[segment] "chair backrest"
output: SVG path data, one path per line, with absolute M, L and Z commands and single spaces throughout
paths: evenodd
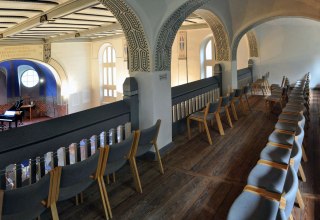
M 235 97 L 241 97 L 243 93 L 243 90 L 241 89 L 236 89 L 234 90 L 235 94 Z
M 100 170 L 100 163 L 105 160 L 106 162 L 107 153 L 101 148 L 94 154 L 88 158 L 82 161 L 68 166 L 60 167 L 61 171 L 60 183 L 58 200 L 61 201 L 68 199 L 75 196 L 83 191 L 92 184 L 93 181 L 95 180 L 99 170 Z M 104 174 L 104 169 L 103 171 L 99 171 Z M 107 145 L 104 149 L 108 149 Z
M 214 113 L 220 110 L 221 106 L 222 99 L 218 99 L 218 100 L 212 103 L 208 103 L 207 106 L 208 104 L 208 113 Z
M 2 207 L 0 205 L 0 210 L 2 208 L 2 216 L 0 212 L 0 219 L 5 220 L 35 219 L 37 217 L 46 210 L 47 206 L 46 205 L 47 200 L 49 196 L 50 188 L 50 184 L 52 176 L 52 172 L 51 172 L 43 177 L 37 182 L 33 184 L 24 187 L 0 192 L 3 196 L 3 203 L 0 202 L 2 205 Z M 0 199 L 1 201 L 1 194 Z
M 156 123 L 152 126 L 146 129 L 140 131 L 140 136 L 137 148 L 133 154 L 133 155 L 138 156 L 140 156 L 144 154 L 149 151 L 154 144 L 156 144 L 157 139 L 161 123 L 161 121 L 159 118 Z
M 297 174 L 299 166 L 301 162 L 302 154 L 302 150 L 298 145 L 296 141 L 294 141 L 294 142 L 291 153 L 290 158 L 290 163 L 293 167 L 293 168 Z
M 291 213 L 295 202 L 296 195 L 298 188 L 298 179 L 297 175 L 294 170 L 290 165 L 288 169 L 288 170 L 284 187 L 284 197 L 286 201 L 286 205 L 284 211 L 287 220 L 288 219 L 289 219 Z
M 246 94 L 249 92 L 250 88 L 251 87 L 247 85 L 243 87 L 243 93 Z
M 223 107 L 228 105 L 230 103 L 229 98 L 229 96 L 223 96 L 225 97 L 220 97 L 221 102 L 221 106 Z
M 231 92 L 229 96 L 229 101 L 233 101 L 232 100 L 234 97 L 235 93 L 233 92 Z
M 125 165 L 125 164 L 127 160 L 130 156 L 131 150 L 135 149 L 137 144 L 139 140 L 140 132 L 136 131 L 134 131 L 132 135 L 125 140 L 119 143 L 109 146 L 109 155 L 104 175 L 108 175 L 115 172 Z

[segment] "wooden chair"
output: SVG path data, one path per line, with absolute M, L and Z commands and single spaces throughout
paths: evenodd
M 140 135 L 140 137 L 138 141 L 137 140 L 138 144 L 134 144 L 132 149 L 130 153 L 129 159 L 131 167 L 132 171 L 135 175 L 136 186 L 138 186 L 138 190 L 141 194 L 142 192 L 142 188 L 140 179 L 136 163 L 136 157 L 142 156 L 148 152 L 154 147 L 159 166 L 160 174 L 164 174 L 163 164 L 162 163 L 160 154 L 157 143 L 158 134 L 160 129 L 161 121 L 162 120 L 158 119 L 155 125 L 154 125 L 149 128 L 139 131 Z
M 41 215 L 47 208 L 51 208 L 52 220 L 59 220 L 56 205 L 55 195 L 56 195 L 55 189 L 56 189 L 54 180 L 57 178 L 56 172 L 51 171 L 43 177 L 37 182 L 31 185 L 20 188 L 9 190 L 4 191 L 0 189 L 0 219 L 5 220 L 13 220 L 30 219 L 34 219 Z
M 286 99 L 286 88 L 278 88 L 276 89 L 272 89 L 271 91 L 271 95 L 265 98 L 266 113 L 269 114 L 273 109 L 275 104 L 279 104 L 282 110 L 284 106 L 283 104 Z
M 244 86 L 243 89 L 243 94 L 245 98 L 249 111 L 252 112 L 252 110 L 248 100 L 248 95 L 249 91 L 251 88 L 251 87 L 247 85 L 248 86 Z
M 135 185 L 138 192 L 142 193 L 141 185 L 140 181 L 136 167 L 135 161 L 132 160 L 131 154 L 134 149 L 136 149 L 139 141 L 140 133 L 139 131 L 134 131 L 132 135 L 125 140 L 119 143 L 109 146 L 109 155 L 106 166 L 104 176 L 109 176 L 107 175 L 113 174 L 121 168 L 126 164 L 127 160 L 129 160 L 129 161 L 134 179 Z M 112 217 L 111 211 L 110 209 L 110 213 Z
M 225 113 L 226 117 L 230 127 L 232 128 L 233 126 L 230 115 L 229 110 L 230 105 L 231 103 L 229 99 L 229 96 L 224 96 L 226 97 L 220 97 L 221 106 L 218 111 L 219 115 L 220 118 L 220 113 Z
M 108 198 L 105 184 L 103 180 L 103 176 L 105 172 L 106 162 L 108 158 L 109 149 L 108 145 L 103 148 L 99 148 L 97 152 L 88 158 L 80 162 L 62 167 L 55 167 L 54 172 L 60 177 L 56 179 L 55 184 L 56 188 L 55 201 L 63 201 L 72 198 L 76 197 L 89 187 L 93 182 L 97 182 L 99 187 L 100 192 L 103 206 L 106 218 L 107 219 L 111 218 L 111 210 Z
M 231 92 L 229 96 L 230 106 L 233 114 L 234 120 L 236 120 L 237 122 L 238 118 L 236 110 L 233 100 L 234 96 L 235 93 L 233 92 Z
M 235 89 L 234 92 L 234 96 L 231 102 L 232 102 L 236 110 L 237 105 L 238 107 L 239 105 L 240 110 L 245 114 L 246 110 L 245 112 L 245 109 L 243 101 L 243 89 Z
M 202 125 L 203 123 L 208 138 L 209 144 L 212 145 L 212 141 L 208 126 L 208 120 L 212 125 L 215 116 L 217 122 L 219 131 L 221 135 L 224 135 L 224 131 L 222 126 L 221 119 L 219 114 L 219 110 L 221 106 L 221 99 L 218 100 L 220 101 L 213 103 L 208 103 L 203 111 L 196 112 L 192 114 L 187 118 L 188 138 L 191 139 L 191 135 L 190 122 L 192 120 L 197 121 L 199 124 L 199 131 L 202 132 Z

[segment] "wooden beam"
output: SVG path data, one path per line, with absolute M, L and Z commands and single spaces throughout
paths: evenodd
M 55 7 L 45 12 L 31 18 L 12 27 L 1 33 L 3 37 L 11 36 L 29 29 L 39 26 L 41 23 L 49 21 L 78 11 L 95 5 L 100 4 L 95 0 L 71 0 L 67 2 L 66 2 Z
M 115 24 L 107 25 L 96 28 L 91 29 L 79 32 L 67 34 L 60 36 L 49 38 L 45 41 L 49 43 L 60 41 L 61 41 L 73 38 L 88 36 L 99 33 L 116 30 L 122 29 L 121 25 L 118 23 Z

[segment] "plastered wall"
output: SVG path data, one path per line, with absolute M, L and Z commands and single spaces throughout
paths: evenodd
M 261 25 L 256 28 L 256 31 L 260 49 L 260 56 L 255 65 L 259 75 L 270 72 L 270 83 L 281 83 L 282 78 L 284 75 L 288 76 L 291 82 L 293 82 L 301 78 L 305 73 L 310 72 L 311 74 L 311 87 L 320 87 L 320 23 L 315 21 L 299 18 L 282 18 Z

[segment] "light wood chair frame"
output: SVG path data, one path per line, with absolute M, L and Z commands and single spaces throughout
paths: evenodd
M 135 135 L 132 147 L 130 153 L 128 157 L 130 165 L 134 178 L 136 189 L 139 193 L 142 193 L 142 186 L 141 181 L 139 175 L 139 173 L 136 162 L 136 156 L 138 148 L 141 131 L 135 131 Z M 160 128 L 160 124 L 157 129 L 157 130 L 156 134 L 151 142 L 155 149 L 156 155 L 158 162 L 161 175 L 162 174 L 164 174 L 164 170 L 157 142 L 158 137 Z
M 100 152 L 96 172 L 89 177 L 93 179 L 94 180 L 96 180 L 98 184 L 101 197 L 106 219 L 112 218 L 111 206 L 110 205 L 109 201 L 105 184 L 103 178 L 109 153 L 109 146 L 105 146 L 103 147 L 98 149 Z M 59 197 L 60 183 L 62 168 L 62 167 L 58 166 L 53 170 L 55 178 L 53 180 L 53 185 L 51 193 L 51 198 L 49 197 L 51 199 L 47 199 L 53 204 L 57 204 L 56 203 Z M 55 212 L 58 214 L 57 210 L 55 205 Z

